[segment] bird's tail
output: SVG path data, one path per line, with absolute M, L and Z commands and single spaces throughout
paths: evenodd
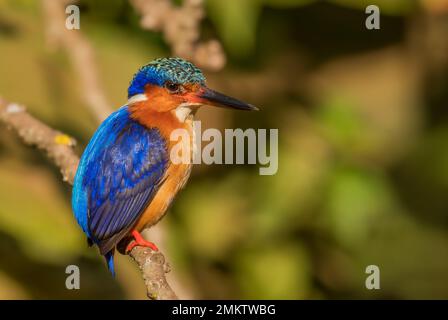
M 108 267 L 108 268 L 112 275 L 113 276 L 115 277 L 114 261 L 114 257 L 115 249 L 112 249 L 103 256 L 105 257 Z

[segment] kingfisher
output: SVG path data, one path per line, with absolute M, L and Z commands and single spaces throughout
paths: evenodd
M 76 220 L 86 235 L 89 246 L 96 245 L 99 249 L 100 254 L 104 256 L 109 270 L 114 275 L 114 256 L 116 248 L 121 253 L 128 253 L 134 246 L 143 246 L 158 251 L 155 244 L 144 239 L 140 233 L 144 229 L 154 225 L 163 217 L 176 195 L 185 185 L 190 175 L 192 161 L 178 163 L 170 160 L 170 152 L 176 142 L 171 141 L 170 136 L 173 130 L 184 129 L 193 136 L 193 117 L 200 106 L 226 107 L 242 110 L 258 110 L 254 106 L 210 89 L 206 85 L 206 80 L 201 70 L 191 63 L 180 58 L 159 58 L 140 68 L 131 81 L 128 90 L 128 102 L 109 116 L 97 129 L 83 153 L 79 163 L 74 181 L 72 196 L 72 206 Z M 188 156 L 191 160 L 194 147 L 194 139 L 190 138 L 191 147 Z

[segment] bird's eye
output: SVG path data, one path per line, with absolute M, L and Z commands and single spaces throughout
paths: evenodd
M 165 88 L 172 93 L 176 93 L 180 91 L 180 86 L 179 84 L 168 81 L 165 84 Z

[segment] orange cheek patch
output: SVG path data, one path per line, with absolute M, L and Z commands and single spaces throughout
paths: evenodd
M 171 113 L 172 112 L 163 112 L 155 111 L 146 105 L 147 101 L 140 103 L 135 105 L 130 108 L 131 118 L 148 128 L 157 128 L 165 139 L 168 141 L 172 131 L 175 129 L 180 127 L 179 123 Z
M 129 106 L 131 118 L 148 128 L 157 128 L 165 139 L 170 142 L 170 145 L 176 143 L 170 141 L 170 137 L 173 130 L 180 128 L 188 128 L 187 123 L 181 123 L 171 111 L 177 107 L 184 101 L 185 97 L 168 93 L 166 89 L 153 85 L 147 85 L 145 88 L 145 95 L 147 96 L 147 100 L 134 103 Z
M 147 85 L 145 88 L 145 93 L 148 99 L 146 103 L 146 106 L 155 111 L 160 112 L 165 112 L 173 109 L 177 107 L 183 101 L 180 97 L 173 95 L 167 92 L 165 88 L 153 85 Z

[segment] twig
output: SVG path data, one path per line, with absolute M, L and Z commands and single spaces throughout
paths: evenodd
M 49 127 L 26 112 L 25 107 L 21 105 L 13 103 L 8 103 L 0 98 L 0 121 L 4 123 L 7 127 L 12 129 L 17 132 L 20 137 L 26 144 L 35 146 L 44 151 L 47 155 L 56 165 L 61 171 L 64 180 L 72 185 L 78 164 L 79 158 L 75 153 L 73 148 L 76 143 L 74 139 L 64 134 Z
M 169 285 L 164 274 L 169 272 L 170 268 L 169 264 L 165 262 L 165 258 L 163 254 L 159 252 L 154 252 L 147 248 L 138 246 L 133 248 L 129 254 L 139 266 L 147 289 L 147 297 L 153 300 L 174 300 L 179 299 Z
M 27 112 L 24 106 L 7 102 L 0 97 L 0 122 L 4 123 L 7 127 L 15 131 L 23 141 L 26 144 L 37 147 L 45 152 L 46 154 L 62 172 L 63 180 L 72 185 L 74 178 L 79 161 L 79 158 L 74 151 L 75 140 L 67 135 L 51 128 L 42 122 L 36 119 Z M 135 247 L 129 254 L 139 266 L 147 289 L 147 294 L 150 299 L 177 299 L 176 295 L 169 285 L 166 279 L 166 274 L 170 269 L 163 254 L 159 252 L 155 252 L 142 247 Z
M 215 39 L 205 42 L 200 42 L 200 23 L 204 16 L 203 0 L 184 0 L 181 6 L 173 5 L 171 0 L 130 0 L 131 3 L 141 16 L 140 25 L 145 29 L 163 32 L 166 41 L 171 47 L 173 55 L 181 57 L 190 60 L 199 66 L 209 70 L 216 71 L 222 69 L 226 62 L 226 57 L 219 41 Z

